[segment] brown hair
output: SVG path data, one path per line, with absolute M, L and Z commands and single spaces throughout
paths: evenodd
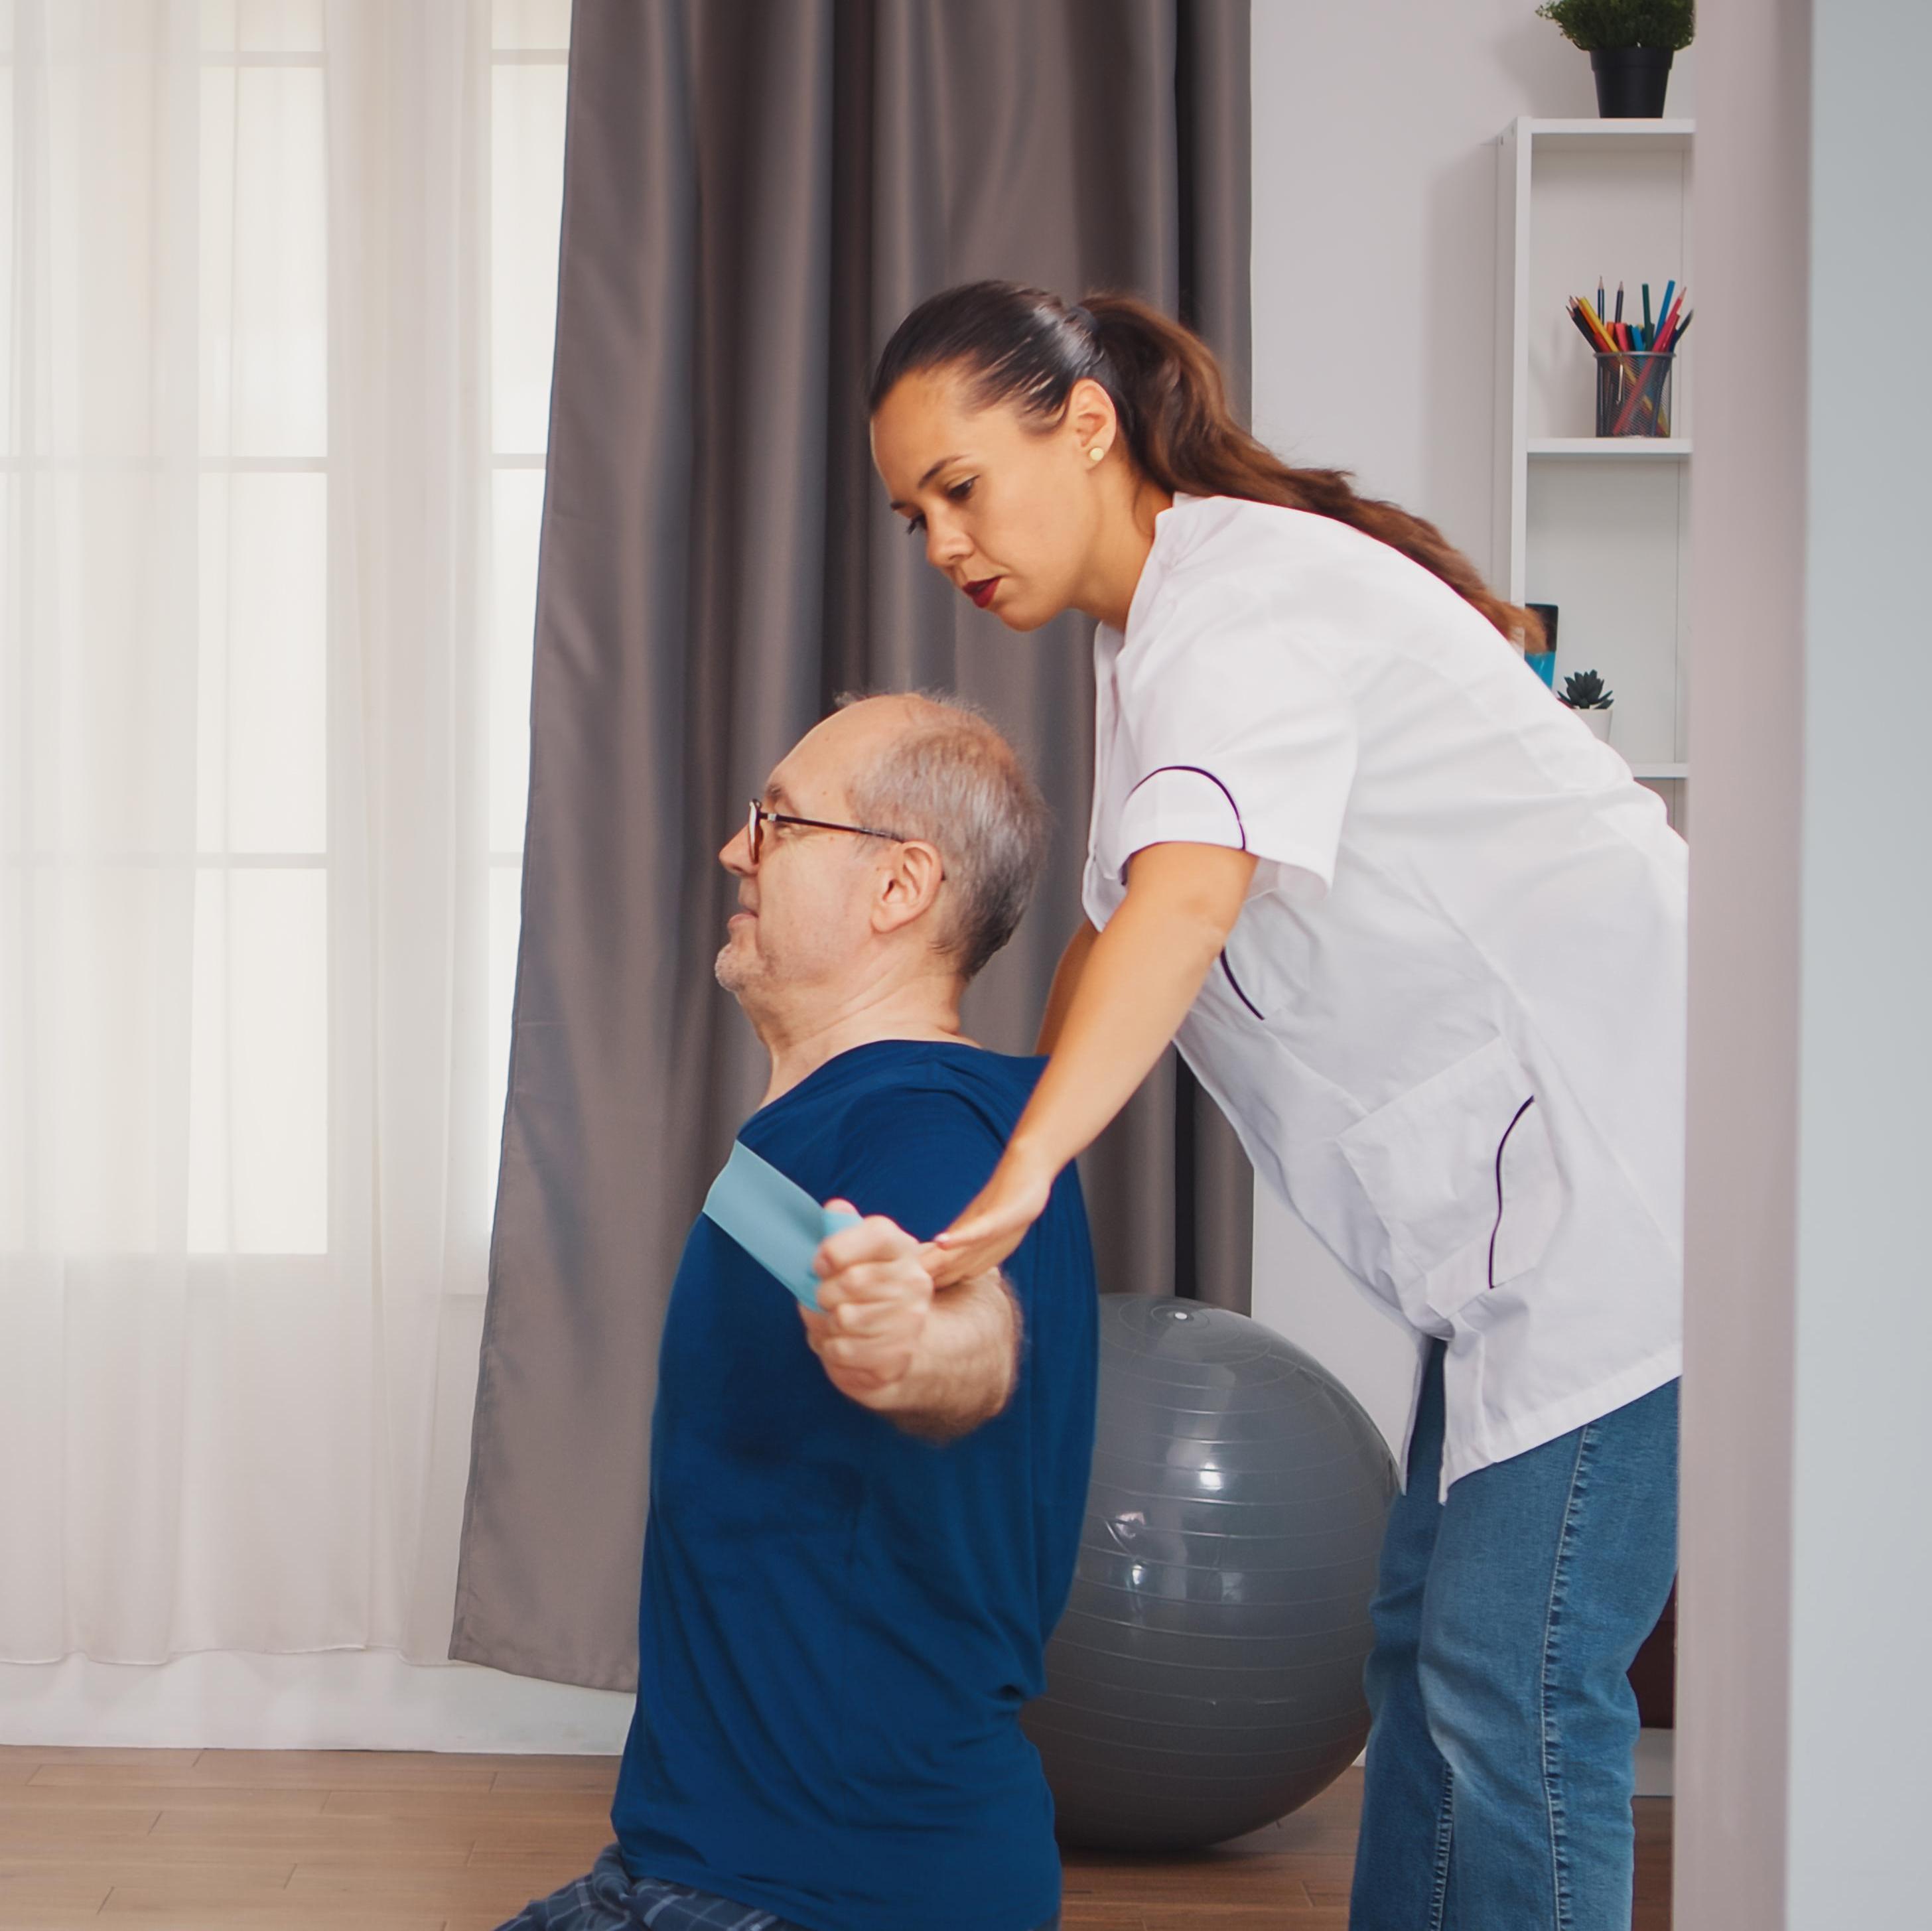
M 1136 298 L 1096 293 L 1075 306 L 1047 292 L 1012 283 L 988 281 L 955 286 L 927 299 L 902 322 L 881 355 L 870 388 L 868 410 L 874 414 L 900 379 L 917 370 L 963 367 L 971 373 L 977 405 L 1014 402 L 1026 415 L 1058 421 L 1077 381 L 1094 379 L 1112 397 L 1134 464 L 1163 491 L 1231 496 L 1313 512 L 1361 531 L 1420 564 L 1457 592 L 1513 643 L 1540 648 L 1543 626 L 1534 613 L 1498 598 L 1471 561 L 1433 525 L 1392 503 L 1358 495 L 1346 471 L 1289 466 L 1241 427 L 1228 410 L 1222 373 L 1212 352 L 1196 334 Z

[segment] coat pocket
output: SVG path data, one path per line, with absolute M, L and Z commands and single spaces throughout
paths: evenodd
M 1394 1287 L 1412 1318 L 1450 1321 L 1474 1298 L 1531 1270 L 1544 1255 L 1562 1215 L 1562 1189 L 1544 1113 L 1528 1075 L 1506 1042 L 1498 1038 L 1356 1123 L 1337 1143 L 1388 1234 Z

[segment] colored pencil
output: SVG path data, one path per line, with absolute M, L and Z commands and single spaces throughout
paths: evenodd
M 1642 326 L 1646 338 L 1646 346 L 1654 341 L 1650 298 L 1650 284 L 1645 283 L 1641 285 Z
M 1682 295 L 1675 292 L 1671 313 L 1659 315 L 1649 329 L 1645 346 L 1648 354 L 1633 394 L 1628 397 L 1613 426 L 1612 434 L 1624 434 L 1640 411 L 1648 412 L 1660 435 L 1668 436 L 1670 429 L 1661 403 L 1671 364 L 1666 359 L 1673 345 L 1672 332 Z
M 1586 298 L 1579 298 L 1576 306 L 1585 324 L 1587 333 L 1591 335 L 1600 352 L 1615 352 L 1616 346 L 1605 325 Z
M 1660 418 L 1656 391 L 1660 389 L 1659 371 L 1666 365 L 1654 355 L 1648 356 L 1642 365 L 1630 364 L 1636 378 L 1612 426 L 1612 436 L 1622 436 L 1628 433 L 1633 418 L 1642 410 L 1648 413 L 1655 424 L 1659 433 L 1666 433 L 1667 426 Z
M 1626 400 L 1612 427 L 1612 435 L 1624 434 L 1639 408 L 1647 408 L 1660 434 L 1667 435 L 1670 430 L 1660 405 L 1663 388 L 1671 365 L 1666 358 L 1672 353 L 1682 332 L 1682 323 L 1673 316 L 1673 330 L 1662 337 L 1660 346 L 1652 352 L 1634 392 Z
M 1660 320 L 1658 333 L 1660 344 L 1667 346 L 1676 325 L 1682 304 L 1682 296 L 1681 292 L 1665 312 Z
M 1637 383 L 1636 367 L 1628 359 L 1630 352 L 1626 337 L 1628 325 L 1602 321 L 1591 307 L 1587 298 L 1579 298 L 1573 303 L 1573 313 L 1580 317 L 1587 337 L 1593 340 L 1599 352 L 1616 355 L 1622 360 L 1625 376 L 1634 386 Z

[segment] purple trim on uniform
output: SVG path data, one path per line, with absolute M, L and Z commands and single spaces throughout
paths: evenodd
M 1508 1141 L 1522 1117 L 1535 1102 L 1536 1097 L 1533 1093 L 1521 1104 L 1499 1142 L 1496 1159 L 1496 1216 L 1489 1247 L 1488 1272 L 1490 1290 L 1493 1291 L 1497 1285 L 1495 1276 L 1496 1249 L 1502 1222 L 1504 1211 L 1503 1158 Z
M 1126 796 L 1128 800 L 1151 778 L 1169 772 L 1180 772 L 1203 776 L 1219 789 L 1226 799 L 1234 817 L 1240 840 L 1240 850 L 1248 851 L 1244 822 L 1234 795 L 1222 780 L 1207 769 L 1191 765 L 1169 765 L 1148 772 L 1130 789 Z M 1239 985 L 1223 949 L 1219 961 L 1230 986 L 1242 1004 L 1258 1020 L 1263 1020 L 1264 1015 Z M 1125 868 L 1124 865 L 1121 882 L 1125 883 Z
M 1264 1019 L 1264 1015 L 1245 992 L 1236 979 L 1224 949 L 1220 955 L 1219 962 L 1231 988 L 1244 1005 L 1258 1021 Z
M 1246 836 L 1245 826 L 1238 803 L 1228 787 L 1216 775 L 1204 768 L 1190 765 L 1172 765 L 1158 768 L 1144 775 L 1130 790 L 1126 797 L 1130 801 L 1136 792 L 1154 776 L 1168 772 L 1182 772 L 1203 776 L 1221 790 L 1234 816 L 1241 841 L 1240 849 L 1245 852 L 1249 849 Z

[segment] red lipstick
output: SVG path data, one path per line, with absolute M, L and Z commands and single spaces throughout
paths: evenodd
M 1002 580 L 999 576 L 969 583 L 964 586 L 965 592 L 977 607 L 983 610 L 988 607 Z

